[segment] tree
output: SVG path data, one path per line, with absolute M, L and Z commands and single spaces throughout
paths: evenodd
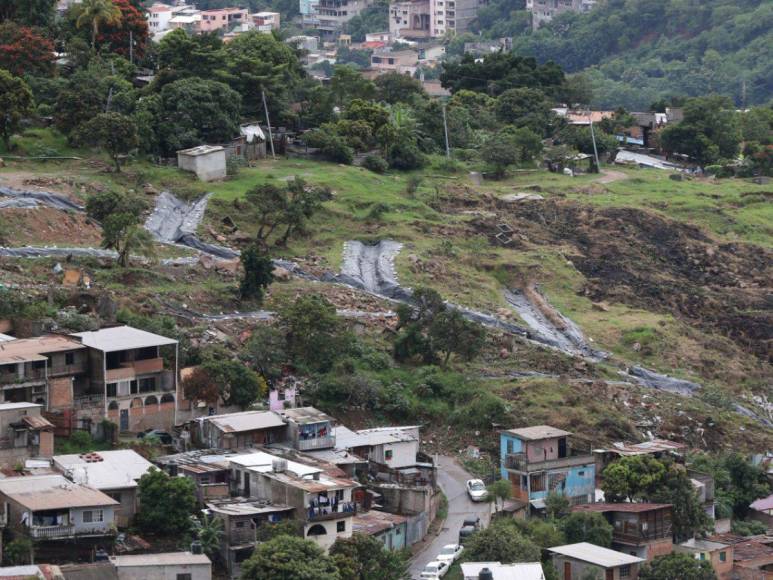
M 550 491 L 545 500 L 546 513 L 548 518 L 557 520 L 562 519 L 569 515 L 571 512 L 569 499 L 564 494 L 553 491 Z
M 658 557 L 643 566 L 639 575 L 640 580 L 716 580 L 716 576 L 709 561 L 696 559 L 689 554 L 674 553 Z
M 469 361 L 476 357 L 483 347 L 485 340 L 485 331 L 481 325 L 466 319 L 458 309 L 447 309 L 434 319 L 428 332 L 433 336 L 433 342 L 438 351 L 444 353 L 443 364 L 447 365 L 452 353 L 457 354 L 464 360 Z
M 52 71 L 54 62 L 54 46 L 51 41 L 30 28 L 16 24 L 15 22 L 8 21 L 0 24 L 0 69 L 4 69 L 16 76 L 21 76 L 28 74 L 48 75 Z
M 706 532 L 710 527 L 710 519 L 704 510 L 697 493 L 687 472 L 683 467 L 673 464 L 666 473 L 662 481 L 654 491 L 647 496 L 648 501 L 672 504 L 672 525 L 673 533 L 677 540 L 682 541 L 692 537 L 696 534 Z
M 506 521 L 502 523 L 495 522 L 487 528 L 472 535 L 465 547 L 466 556 L 473 561 L 498 561 L 504 563 L 540 561 L 540 548 L 530 540 L 517 531 L 516 527 Z
M 223 520 L 213 515 L 203 514 L 198 518 L 191 515 L 191 523 L 195 538 L 199 541 L 205 554 L 211 558 L 218 554 L 220 549 L 221 539 L 224 533 L 223 528 Z
M 434 289 L 420 287 L 415 290 L 412 299 L 412 305 L 402 304 L 397 308 L 398 320 L 397 328 L 398 332 L 393 345 L 393 353 L 396 360 L 404 361 L 419 355 L 425 363 L 430 364 L 436 361 L 436 351 L 433 341 L 434 337 L 429 331 L 436 317 L 446 310 L 446 306 L 439 294 Z
M 209 79 L 220 73 L 225 66 L 224 62 L 223 41 L 216 33 L 206 33 L 194 35 L 190 35 L 182 29 L 176 29 L 165 35 L 158 44 L 157 58 L 159 67 L 162 71 L 171 72 L 172 80 L 178 80 L 183 77 L 193 76 L 205 79 Z
M 732 504 L 733 513 L 736 518 L 745 518 L 748 512 L 750 504 L 757 499 L 770 495 L 771 487 L 763 469 L 751 463 L 741 455 L 736 452 L 727 456 L 723 463 L 730 476 L 730 481 L 727 487 Z
M 278 329 L 272 326 L 262 325 L 255 328 L 247 344 L 246 357 L 257 369 L 260 374 L 268 381 L 273 381 L 281 377 L 284 366 L 290 362 L 285 349 L 286 341 L 284 334 Z
M 36 26 L 43 27 L 49 25 L 53 19 L 55 11 L 55 0 L 0 0 L 0 23 L 7 21 L 12 21 L 27 26 Z
M 367 33 L 373 32 L 377 32 L 389 29 L 389 4 L 384 0 L 379 0 L 373 4 L 368 6 L 348 21 L 345 25 L 345 32 L 351 35 L 353 42 L 364 42 Z
M 202 401 L 210 405 L 214 405 L 220 399 L 220 390 L 217 383 L 205 368 L 201 366 L 197 366 L 180 382 L 186 399 L 193 401 Z
M 21 78 L 15 77 L 5 70 L 0 69 L 0 111 L 4 111 L 0 116 L 0 133 L 6 150 L 10 150 L 10 138 L 19 128 L 22 120 L 33 112 L 33 99 L 31 90 Z
M 603 514 L 596 512 L 574 512 L 561 521 L 561 525 L 566 538 L 567 543 L 575 543 L 586 542 L 603 547 L 610 547 L 612 542 L 613 526 L 609 524 Z
M 373 82 L 362 76 L 358 70 L 352 66 L 348 65 L 336 65 L 330 83 L 331 90 L 337 105 L 343 106 L 356 99 L 364 101 L 368 101 L 374 98 L 376 94 L 376 87 Z
M 191 479 L 183 477 L 170 477 L 158 469 L 152 468 L 140 478 L 138 488 L 140 510 L 136 517 L 138 526 L 146 533 L 151 533 L 157 535 L 176 535 L 188 532 L 191 526 L 190 518 L 196 508 L 195 485 Z
M 495 511 L 499 511 L 504 506 L 504 502 L 511 498 L 512 494 L 512 484 L 507 480 L 500 479 L 489 485 L 487 489 L 487 492 L 489 500 L 495 503 Z
M 302 538 L 287 536 L 277 536 L 269 541 L 259 544 L 250 558 L 242 563 L 242 580 L 262 580 L 268 578 L 279 580 L 341 580 L 341 577 L 332 558 L 313 542 Z
M 273 272 L 273 263 L 270 257 L 264 254 L 255 244 L 250 244 L 241 254 L 240 258 L 244 271 L 244 275 L 240 285 L 240 293 L 242 298 L 252 299 L 259 303 L 262 302 L 265 289 L 274 281 Z
M 342 580 L 403 580 L 409 577 L 405 557 L 400 553 L 395 551 L 387 550 L 381 542 L 372 536 L 356 533 L 350 538 L 338 538 L 330 550 L 330 555 L 338 567 Z
M 640 500 L 654 491 L 662 482 L 666 473 L 666 468 L 664 464 L 650 455 L 641 455 L 639 456 L 626 456 L 612 463 L 605 468 L 602 475 L 602 487 L 607 501 L 616 502 Z
M 127 266 L 133 253 L 153 259 L 155 255 L 155 245 L 151 234 L 140 225 L 141 215 L 147 206 L 145 200 L 135 195 L 124 195 L 108 191 L 99 193 L 88 199 L 86 206 L 87 215 L 102 224 L 103 235 L 102 244 L 104 248 L 115 250 L 118 254 L 118 263 L 122 266 Z
M 400 103 L 411 103 L 415 97 L 428 98 L 420 82 L 407 75 L 396 72 L 389 72 L 379 76 L 374 81 L 377 88 L 378 99 L 391 104 Z
M 280 311 L 280 318 L 286 329 L 287 351 L 292 360 L 316 372 L 326 372 L 331 368 L 334 362 L 348 350 L 348 338 L 343 331 L 341 320 L 337 316 L 335 307 L 322 296 L 315 294 L 309 294 L 301 297 Z
M 79 128 L 79 141 L 96 145 L 105 149 L 115 164 L 116 172 L 121 172 L 120 157 L 128 154 L 139 146 L 139 138 L 137 132 L 137 125 L 131 117 L 113 112 L 98 114 Z
M 552 120 L 551 102 L 542 91 L 532 88 L 523 87 L 510 89 L 504 92 L 497 98 L 496 109 L 497 117 L 503 122 L 518 127 L 527 127 L 539 135 L 547 136 Z
M 504 131 L 500 131 L 489 136 L 486 142 L 485 148 L 486 152 L 485 159 L 490 168 L 490 172 L 495 179 L 501 179 L 506 175 L 508 167 L 518 162 L 520 155 L 514 136 Z
M 116 25 L 120 24 L 122 17 L 121 11 L 115 3 L 111 0 L 83 0 L 80 4 L 76 5 L 76 25 L 78 29 L 87 26 L 91 26 L 91 46 L 95 49 L 100 26 L 105 25 Z
M 252 404 L 259 398 L 267 394 L 267 387 L 265 382 L 260 380 L 257 374 L 242 363 L 237 361 L 220 358 L 208 358 L 201 366 L 217 385 L 220 396 L 226 405 L 235 405 L 245 408 Z
M 121 17 L 116 22 L 106 22 L 98 36 L 97 40 L 101 46 L 109 45 L 111 51 L 128 58 L 132 55 L 134 59 L 141 59 L 145 53 L 145 49 L 148 38 L 148 24 L 141 11 L 129 0 L 111 0 L 121 13 Z

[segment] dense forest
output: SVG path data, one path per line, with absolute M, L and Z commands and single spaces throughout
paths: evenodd
M 588 14 L 564 14 L 534 33 L 529 31 L 527 13 L 522 10 L 522 0 L 499 0 L 481 10 L 478 25 L 481 33 L 486 37 L 514 36 L 514 49 L 518 55 L 535 57 L 540 61 L 554 60 L 570 73 L 584 72 L 592 82 L 595 106 L 607 107 L 645 108 L 655 101 L 672 96 L 696 96 L 714 93 L 732 97 L 737 106 L 767 103 L 773 94 L 773 3 L 761 0 L 653 0 L 646 2 L 630 0 L 608 0 Z

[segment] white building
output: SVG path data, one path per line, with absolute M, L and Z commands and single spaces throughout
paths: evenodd
M 391 3 L 389 12 L 390 26 L 390 33 L 395 37 L 413 39 L 420 39 L 429 37 L 436 38 L 443 37 L 446 33 L 461 34 L 468 30 L 472 21 L 476 18 L 479 7 L 486 4 L 486 0 L 410 0 Z
M 491 574 L 490 578 L 493 580 L 545 580 L 544 574 L 541 563 L 537 562 L 531 563 L 523 563 L 503 564 L 499 562 L 463 562 L 461 566 L 464 580 L 478 580 L 480 576 L 481 571 L 488 570 Z
M 366 8 L 373 4 L 375 0 L 319 0 L 317 6 L 315 16 L 318 22 L 315 26 L 323 35 L 332 36 L 340 31 L 346 23 L 359 14 Z
M 536 30 L 544 23 L 551 21 L 556 16 L 565 12 L 587 12 L 594 8 L 596 4 L 596 0 L 526 0 L 526 10 L 532 14 L 532 27 Z
M 226 154 L 225 149 L 221 146 L 205 145 L 202 145 L 188 149 L 177 151 L 178 163 L 178 168 L 195 173 L 201 181 L 212 181 L 226 178 Z
M 257 31 L 269 33 L 273 30 L 279 30 L 280 28 L 281 14 L 277 12 L 265 12 L 252 13 L 251 18 Z
M 110 556 L 110 561 L 113 565 L 119 580 L 212 580 L 211 562 L 205 554 L 193 554 L 189 552 L 171 552 L 166 553 L 114 556 Z
M 336 446 L 341 449 L 347 449 L 365 457 L 370 461 L 396 469 L 412 466 L 416 465 L 416 457 L 419 450 L 419 426 L 393 427 L 386 427 L 360 430 L 355 432 L 343 426 L 335 427 Z

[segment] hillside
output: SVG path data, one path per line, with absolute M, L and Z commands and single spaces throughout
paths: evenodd
M 416 192 L 411 193 L 406 172 L 379 175 L 360 168 L 300 159 L 264 161 L 221 183 L 203 184 L 176 170 L 133 160 L 120 175 L 108 171 L 106 162 L 80 150 L 84 160 L 54 163 L 10 162 L 0 170 L 0 186 L 53 190 L 82 202 L 99 190 L 145 190 L 150 201 L 163 189 L 192 200 L 208 191 L 214 193 L 198 231 L 203 240 L 239 248 L 256 232 L 256 221 L 243 194 L 262 182 L 280 185 L 296 175 L 312 185 L 330 185 L 334 196 L 307 225 L 305 234 L 275 251 L 305 273 L 272 284 L 260 314 L 238 299 L 236 276 L 208 262 L 140 264 L 126 270 L 105 259 L 71 257 L 69 263 L 89 269 L 96 283 L 88 295 L 109 294 L 132 323 L 161 324 L 165 316 L 177 322 L 186 341 L 185 359 L 194 363 L 200 348 L 217 343 L 244 354 L 247 338 L 286 306 L 311 293 L 324 294 L 359 336 L 357 352 L 329 371 L 308 381 L 307 398 L 354 425 L 371 425 L 386 421 L 422 422 L 441 449 L 468 444 L 477 429 L 488 442 L 492 425 L 546 422 L 571 429 L 598 442 L 642 437 L 647 431 L 709 449 L 760 449 L 772 435 L 757 419 L 743 417 L 737 405 L 762 416 L 770 394 L 766 339 L 772 236 L 768 187 L 743 180 L 670 180 L 668 175 L 633 169 L 608 171 L 606 175 L 573 178 L 532 170 L 501 181 L 473 185 L 464 172 L 450 173 L 437 158 Z M 448 369 L 396 362 L 391 357 L 395 303 L 380 293 L 358 291 L 347 279 L 333 278 L 352 257 L 351 239 L 371 244 L 393 239 L 396 280 L 404 287 L 430 286 L 452 303 L 488 316 L 488 337 L 481 355 L 470 363 L 453 357 Z M 97 246 L 93 223 L 83 223 L 76 231 L 57 220 L 54 208 L 4 209 L 13 245 Z M 41 299 L 49 290 L 51 268 L 60 258 L 0 258 L 3 281 Z M 62 327 L 86 324 L 93 299 L 55 284 L 53 319 Z M 674 390 L 654 389 L 627 372 L 638 367 L 677 378 Z M 161 258 L 190 257 L 188 249 L 160 246 Z M 515 232 L 505 247 L 494 238 L 503 223 Z M 83 318 L 73 315 L 67 305 L 78 305 Z M 65 214 L 72 224 L 82 217 Z
M 622 0 L 608 0 L 586 15 L 566 13 L 534 33 L 524 27 L 524 13 L 517 10 L 509 13 L 509 2 L 495 3 L 501 19 L 494 21 L 490 16 L 491 7 L 484 14 L 484 33 L 492 37 L 514 34 L 514 50 L 519 55 L 536 57 L 540 61 L 554 60 L 570 73 L 585 72 L 592 84 L 595 106 L 609 108 L 623 106 L 631 110 L 644 109 L 660 99 L 677 96 L 694 96 L 716 93 L 733 97 L 738 106 L 768 103 L 773 93 L 773 4 L 760 0 L 708 0 L 633 2 Z

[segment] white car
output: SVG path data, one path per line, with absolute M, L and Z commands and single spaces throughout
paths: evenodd
M 443 577 L 447 572 L 450 566 L 449 563 L 441 561 L 433 561 L 426 565 L 419 578 L 423 580 L 436 580 Z
M 486 501 L 488 498 L 488 493 L 485 485 L 483 481 L 479 479 L 471 479 L 466 482 L 467 493 L 472 501 Z
M 436 556 L 436 561 L 447 562 L 449 566 L 458 559 L 461 555 L 464 549 L 462 545 L 456 544 L 444 545 L 437 557 Z

